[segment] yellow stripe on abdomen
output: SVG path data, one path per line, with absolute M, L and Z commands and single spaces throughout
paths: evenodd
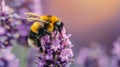
M 34 33 L 38 33 L 38 31 L 41 27 L 40 22 L 34 22 L 32 26 L 31 25 L 31 29 Z

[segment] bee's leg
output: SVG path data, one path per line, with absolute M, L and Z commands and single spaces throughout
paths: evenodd
M 39 37 L 37 37 L 35 41 L 36 41 L 36 45 L 38 46 L 41 53 L 43 53 L 43 50 L 41 42 L 41 38 Z
M 49 34 L 47 35 L 51 35 L 51 33 L 49 31 L 45 30 L 44 29 L 44 33 Z
M 58 30 L 61 36 L 63 37 L 62 33 L 63 27 L 63 22 L 59 28 L 59 30 Z
M 63 22 L 60 22 L 62 23 L 58 26 L 58 30 L 61 36 L 62 38 L 63 36 L 62 31 L 64 26 Z
M 56 32 L 54 37 L 52 38 L 55 39 L 58 33 L 59 32 Z
M 61 37 L 63 37 L 63 35 L 61 31 L 60 32 Z
M 54 37 L 52 38 L 55 39 L 59 31 L 57 27 L 55 25 L 55 28 L 56 32 Z

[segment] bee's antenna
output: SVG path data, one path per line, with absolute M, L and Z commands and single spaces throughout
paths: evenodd
M 62 22 L 67 25 L 71 25 L 71 24 L 67 22 Z

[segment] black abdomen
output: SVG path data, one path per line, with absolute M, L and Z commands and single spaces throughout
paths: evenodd
M 31 29 L 28 35 L 28 39 L 29 38 L 33 40 L 36 39 L 37 35 L 38 34 L 34 33 Z

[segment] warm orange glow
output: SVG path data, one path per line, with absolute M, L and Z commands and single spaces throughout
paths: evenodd
M 70 23 L 75 22 L 78 27 L 78 23 L 79 25 L 79 26 L 84 28 L 89 27 L 96 25 L 98 25 L 104 23 L 103 21 L 109 20 L 110 19 L 117 15 L 119 10 L 120 10 L 120 4 L 119 6 L 120 0 L 50 0 L 52 1 L 47 1 L 47 4 L 46 3 L 45 9 L 47 5 L 48 10 L 47 12 L 49 15 L 49 13 L 57 15 L 61 17 L 63 18 L 61 19 L 65 19 L 63 20 Z

